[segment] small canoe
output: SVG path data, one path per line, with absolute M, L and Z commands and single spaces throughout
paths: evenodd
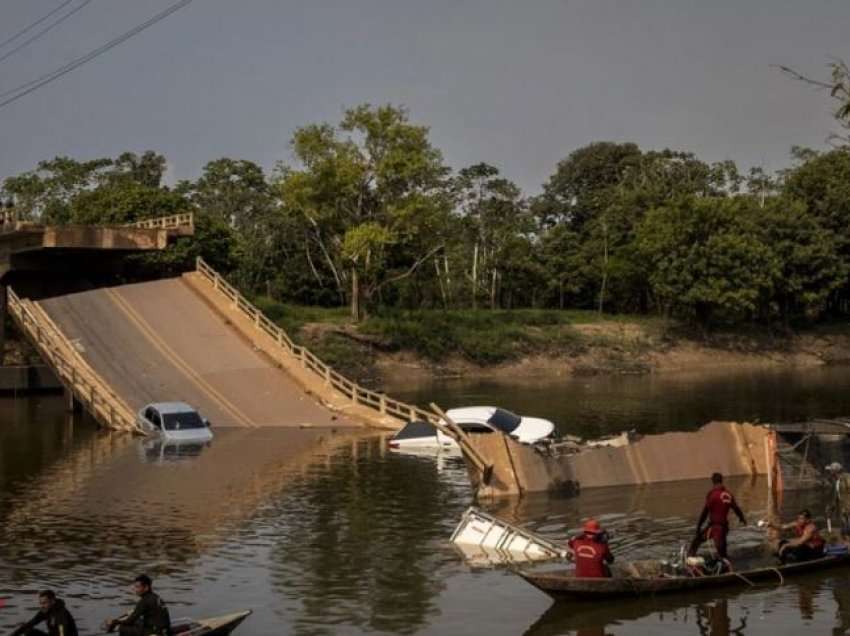
M 238 612 L 210 618 L 194 619 L 184 618 L 173 621 L 172 628 L 172 633 L 176 636 L 225 636 L 230 634 L 252 613 L 250 609 Z
M 653 577 L 619 576 L 608 578 L 581 578 L 573 576 L 571 572 L 551 572 L 540 573 L 516 571 L 529 583 L 557 600 L 573 600 L 590 601 L 617 598 L 648 596 L 739 585 L 746 586 L 758 581 L 773 581 L 779 584 L 790 576 L 842 566 L 850 565 L 850 555 L 825 557 L 798 563 L 765 567 L 759 567 L 715 575 L 695 576 L 657 576 Z

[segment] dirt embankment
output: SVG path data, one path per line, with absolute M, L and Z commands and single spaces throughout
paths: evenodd
M 573 350 L 519 356 L 512 360 L 486 365 L 476 364 L 457 354 L 435 362 L 408 350 L 390 351 L 363 340 L 351 339 L 352 346 L 357 347 L 356 363 L 349 365 L 342 359 L 336 363 L 359 381 L 376 382 L 401 376 L 412 379 L 463 376 L 502 378 L 515 377 L 661 373 L 684 371 L 794 367 L 808 367 L 850 363 L 850 327 L 782 336 L 759 334 L 725 334 L 694 338 L 665 333 L 634 323 L 611 322 L 572 326 L 581 336 Z M 314 345 L 327 335 L 320 328 L 310 332 Z

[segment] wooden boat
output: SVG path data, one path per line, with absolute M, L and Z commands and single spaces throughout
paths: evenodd
M 252 612 L 251 610 L 245 610 L 235 613 L 209 618 L 194 620 L 190 619 L 183 621 L 176 621 L 172 628 L 172 635 L 193 636 L 225 636 L 232 633 Z
M 192 619 L 186 618 L 173 621 L 171 633 L 175 636 L 225 636 L 230 634 L 252 613 L 251 609 L 216 617 L 197 619 Z
M 561 571 L 540 573 L 517 571 L 526 581 L 557 600 L 579 600 L 583 601 L 606 600 L 613 598 L 635 597 L 684 592 L 702 589 L 732 586 L 746 586 L 758 581 L 772 581 L 780 585 L 786 578 L 799 574 L 842 566 L 850 565 L 850 555 L 824 557 L 808 561 L 784 565 L 755 567 L 716 575 L 694 576 L 616 576 L 609 578 L 577 578 L 568 571 Z

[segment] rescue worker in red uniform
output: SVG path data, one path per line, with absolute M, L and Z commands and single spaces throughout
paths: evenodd
M 730 510 L 734 512 L 742 525 L 746 525 L 746 520 L 733 495 L 723 486 L 723 476 L 719 473 L 714 473 L 711 478 L 713 486 L 707 495 L 704 507 L 698 521 L 696 535 L 690 547 L 689 554 L 695 555 L 699 547 L 704 541 L 712 540 L 719 557 L 728 561 L 727 548 L 727 535 L 729 530 L 728 519 L 728 514 Z M 707 519 L 709 524 L 702 528 Z
M 607 564 L 614 562 L 614 557 L 609 548 L 606 535 L 598 522 L 594 519 L 588 519 L 583 526 L 583 533 L 569 540 L 568 545 L 572 554 L 572 558 L 576 565 L 575 577 L 588 578 L 603 578 L 611 575 Z

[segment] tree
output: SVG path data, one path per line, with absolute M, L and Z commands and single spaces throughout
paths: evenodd
M 758 218 L 764 237 L 765 244 L 769 245 L 775 256 L 779 267 L 778 275 L 774 283 L 774 296 L 778 311 L 786 325 L 794 318 L 802 318 L 809 321 L 819 318 L 826 308 L 831 295 L 846 284 L 848 273 L 848 263 L 842 259 L 838 249 L 838 239 L 833 231 L 821 227 L 816 218 L 809 214 L 805 204 L 785 197 L 774 197 L 768 201 Z
M 779 260 L 764 238 L 756 222 L 758 215 L 758 205 L 751 197 L 719 198 L 699 198 L 690 196 L 652 210 L 648 213 L 638 232 L 638 249 L 649 265 L 649 281 L 657 303 L 664 312 L 692 319 L 705 327 L 717 322 L 732 323 L 757 317 L 769 301 L 781 268 Z
M 477 307 L 478 297 L 483 294 L 489 297 L 491 308 L 496 307 L 499 287 L 505 285 L 505 275 L 512 267 L 525 270 L 525 259 L 531 252 L 530 242 L 522 238 L 530 236 L 533 230 L 532 219 L 522 198 L 520 189 L 510 181 L 500 176 L 497 168 L 485 163 L 479 163 L 461 170 L 453 181 L 453 188 L 465 230 L 463 251 L 466 255 L 466 275 L 470 283 L 470 302 L 473 308 Z
M 275 265 L 282 266 L 287 253 L 286 245 L 294 240 L 292 229 L 288 227 L 281 212 L 273 190 L 261 167 L 251 161 L 221 158 L 205 164 L 200 179 L 193 183 L 185 182 L 180 184 L 179 189 L 190 202 L 199 218 L 208 217 L 217 225 L 228 227 L 233 237 L 232 254 L 236 264 L 235 279 L 242 288 L 254 292 L 260 290 L 262 283 L 266 283 L 264 292 L 269 293 L 272 279 L 276 276 Z
M 86 191 L 96 184 L 98 173 L 111 165 L 112 161 L 104 158 L 81 162 L 67 157 L 60 156 L 51 160 L 39 162 L 37 169 L 3 180 L 3 195 L 13 202 L 13 210 L 22 218 L 37 220 L 46 223 L 60 224 L 69 222 L 71 218 L 70 206 L 73 199 L 82 192 Z
M 566 222 L 573 231 L 580 232 L 586 223 L 606 207 L 612 188 L 622 183 L 624 177 L 638 166 L 641 156 L 640 148 L 634 143 L 597 142 L 576 150 L 558 164 L 555 172 L 544 186 L 543 194 L 536 203 L 537 214 L 544 227 Z
M 850 68 L 844 60 L 835 60 L 829 64 L 830 76 L 829 80 L 819 80 L 803 74 L 789 67 L 780 65 L 779 67 L 786 75 L 820 89 L 828 90 L 831 98 L 837 103 L 833 112 L 834 117 L 844 129 L 850 131 Z M 850 133 L 830 135 L 835 140 L 842 143 L 850 142 Z
M 446 186 L 447 168 L 443 166 L 441 154 L 428 142 L 428 128 L 409 123 L 407 111 L 398 107 L 362 105 L 347 111 L 338 128 L 327 124 L 310 125 L 296 131 L 291 145 L 300 167 L 282 167 L 279 186 L 284 210 L 298 217 L 304 224 L 308 241 L 321 256 L 342 296 L 348 286 L 352 317 L 357 320 L 385 289 L 415 273 L 421 265 L 444 247 L 450 199 Z

